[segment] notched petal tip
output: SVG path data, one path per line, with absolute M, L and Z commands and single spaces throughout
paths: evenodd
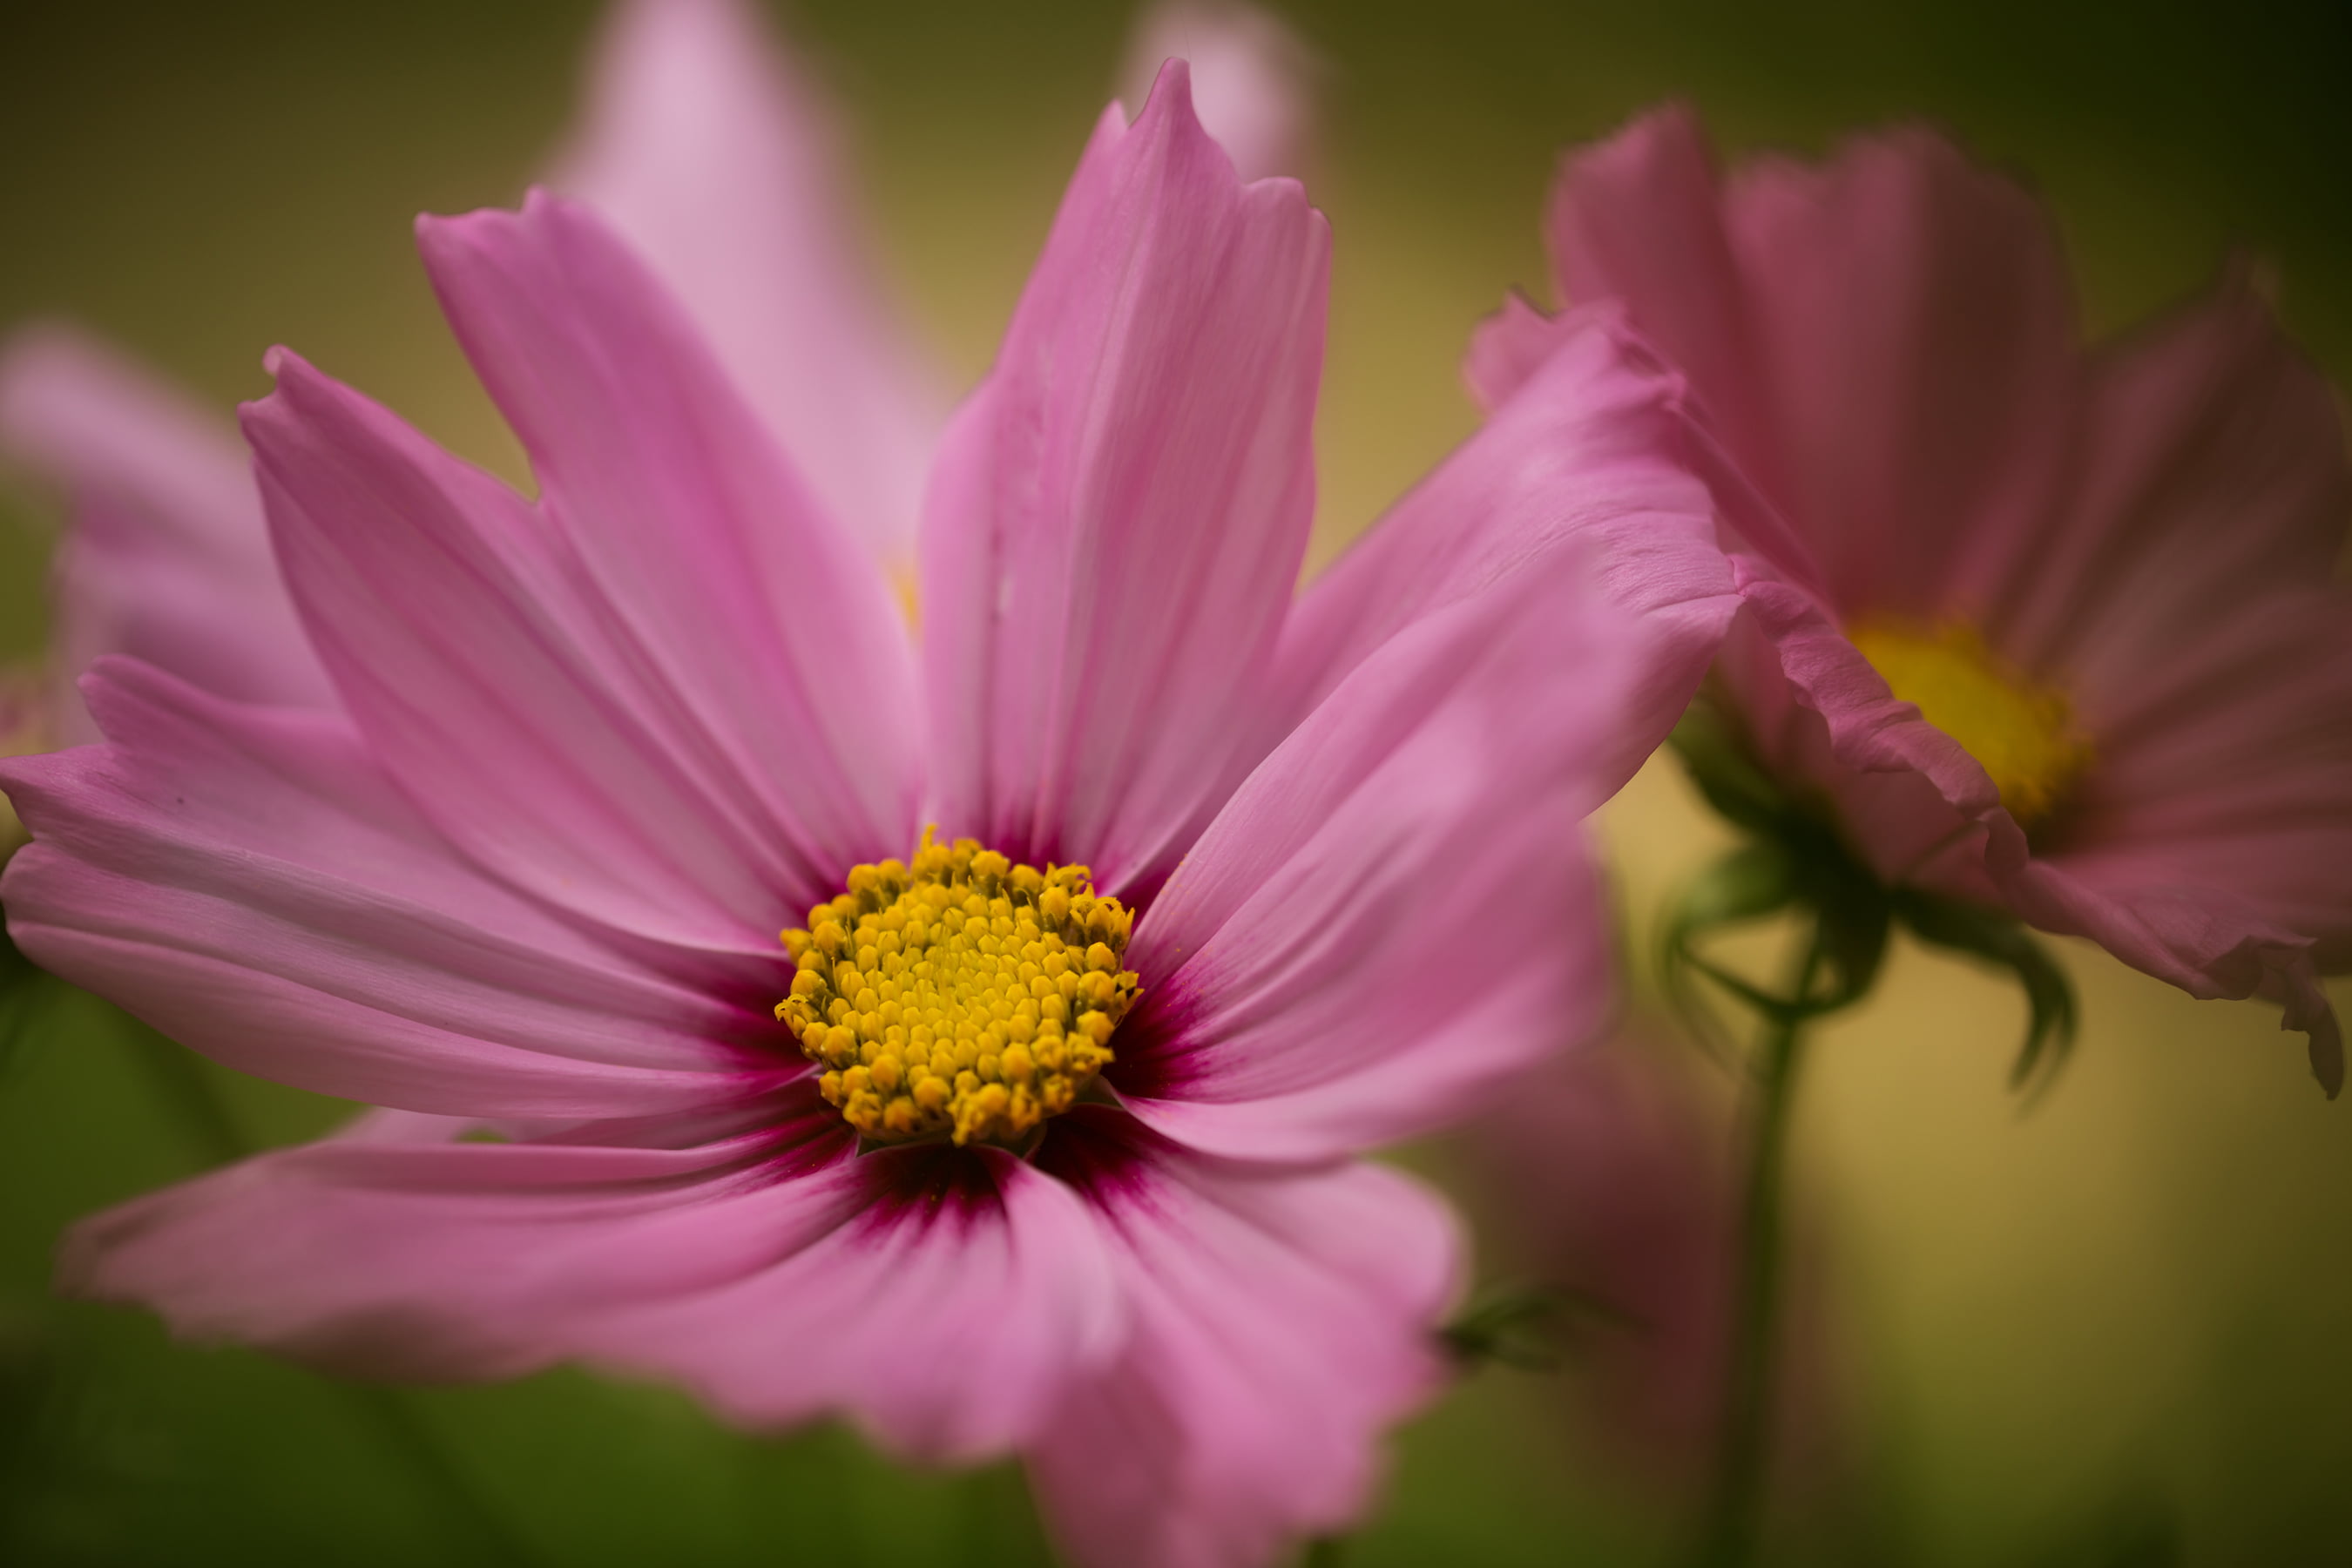
M 1182 58 L 1169 58 L 1159 68 L 1141 110 L 1132 119 L 1131 128 L 1139 131 L 1156 129 L 1166 134 L 1168 129 L 1187 124 L 1199 131 L 1199 120 L 1192 102 L 1191 63 Z
M 296 351 L 281 343 L 266 350 L 261 362 L 264 373 L 272 378 L 273 389 L 260 397 L 246 400 L 236 405 L 239 428 L 250 444 L 257 444 L 258 436 L 288 417 L 289 404 L 302 397 L 330 379 Z
M 1164 158 L 1199 157 L 1209 166 L 1223 171 L 1226 181 L 1254 195 L 1266 195 L 1307 207 L 1304 185 L 1293 176 L 1274 172 L 1254 176 L 1239 165 L 1232 151 L 1209 130 L 1197 106 L 1192 65 L 1181 57 L 1171 57 L 1161 64 L 1142 110 L 1125 129 L 1126 134 L 1144 138 L 1137 151 Z M 1124 112 L 1116 101 L 1107 111 L 1107 116 Z
M 1148 99 L 1150 83 L 1165 60 L 1180 58 L 1192 65 L 1192 100 L 1202 124 L 1231 157 L 1244 181 L 1301 173 L 1310 155 L 1314 131 L 1316 86 L 1324 68 L 1314 51 L 1277 16 L 1259 7 L 1221 0 L 1165 0 L 1140 16 L 1130 37 L 1121 79 L 1125 101 Z

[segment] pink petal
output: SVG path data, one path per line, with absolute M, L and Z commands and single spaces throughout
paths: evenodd
M 1227 0 L 1162 0 L 1140 15 L 1133 26 L 1120 76 L 1120 99 L 1129 103 L 1144 103 L 1165 60 L 1181 58 L 1190 64 L 1194 106 L 1202 125 L 1227 153 L 1243 181 L 1305 174 L 1316 125 L 1312 85 L 1320 65 L 1298 37 L 1269 12 Z
M 989 379 L 953 421 L 927 507 L 922 595 L 941 825 L 1024 859 L 1084 860 L 1109 891 L 1147 886 L 1166 871 L 1246 763 L 1247 711 L 1288 602 L 1312 511 L 1310 425 L 1321 357 L 1328 230 L 1294 183 L 1242 184 L 1192 114 L 1183 65 L 1173 62 L 1133 128 L 1113 110 L 1098 125 Z
M 838 821 L 811 826 L 711 747 L 691 751 L 698 721 L 682 697 L 640 677 L 638 663 L 563 539 L 505 485 L 447 457 L 384 410 L 280 352 L 278 393 L 248 409 L 247 423 L 288 580 L 357 721 L 419 806 L 458 845 L 510 880 L 609 926 L 690 948 L 772 956 L 775 927 L 830 892 L 865 839 Z
M 733 1102 L 801 1064 L 761 1065 L 775 1034 L 763 1003 L 783 974 L 736 976 L 732 994 L 678 984 L 628 953 L 592 940 L 460 861 L 389 784 L 344 720 L 323 712 L 233 706 L 130 661 L 113 660 L 89 680 L 89 699 L 112 743 L 6 763 L 0 775 L 39 841 L 14 856 L 0 889 L 15 940 L 37 961 L 230 1066 L 324 1093 L 434 1112 L 489 1117 L 586 1118 L 670 1114 Z
M 1421 616 L 1481 594 L 1525 563 L 1571 540 L 1599 574 L 1603 596 L 1641 616 L 1647 631 L 1667 640 L 1635 700 L 1643 717 L 1623 743 L 1637 766 L 1654 716 L 1660 737 L 1682 710 L 1737 608 L 1707 487 L 1692 474 L 1694 430 L 1681 402 L 1682 382 L 1627 331 L 1613 309 L 1572 311 L 1536 377 L 1304 593 L 1285 633 L 1275 677 L 1278 712 L 1290 721 L 1330 693 L 1375 647 Z
M 1756 357 L 1779 438 L 1780 465 L 1757 474 L 1813 544 L 1833 603 L 1842 610 L 1930 616 L 1985 603 L 1996 568 L 2041 528 L 2074 389 L 2076 327 L 2063 256 L 2040 205 L 2016 184 L 1972 166 L 1949 142 L 1921 130 L 1855 140 L 1825 167 L 1765 158 L 1746 165 L 1732 181 L 1726 222 L 1748 301 Z
M 2241 614 L 2259 623 L 2317 599 L 2343 613 L 2345 598 L 2326 593 L 2352 513 L 2352 477 L 2336 397 L 2323 377 L 2294 350 L 2242 278 L 2230 279 L 2206 299 L 2096 356 L 2081 426 L 2074 489 L 2047 531 L 2012 562 L 1993 624 L 2005 653 L 2024 666 L 2063 677 L 2098 733 L 2163 722 L 2184 687 L 2210 683 L 2241 642 L 2217 623 Z
M 944 408 L 938 371 L 917 353 L 877 287 L 877 273 L 842 188 L 842 145 L 829 103 L 754 9 L 738 0 L 627 0 L 609 16 L 593 67 L 588 112 L 550 183 L 593 205 L 633 245 L 694 316 L 709 342 L 829 511 L 888 557 L 911 555 L 923 478 Z
M 1920 879 L 1948 849 L 1980 853 L 1983 839 L 1973 828 L 2000 810 L 1998 788 L 1967 750 L 1892 692 L 1885 680 L 1811 595 L 1791 585 L 1755 557 L 1733 556 L 1748 613 L 1726 644 L 1718 669 L 1759 756 L 1777 775 L 1817 786 L 1833 797 L 1851 840 L 1881 875 L 1895 882 Z M 1950 889 L 1976 895 L 1982 890 L 1971 883 Z
M 2342 1089 L 2345 1072 L 2341 1028 L 2316 979 L 2309 939 L 2273 923 L 2262 910 L 2218 886 L 2185 880 L 2163 846 L 2084 857 L 2029 858 L 2021 837 L 2004 816 L 1996 820 L 1989 859 L 2004 892 L 2022 917 L 2042 930 L 2090 938 L 2121 959 L 2200 998 L 2261 996 L 2284 1005 L 2282 1028 L 2305 1033 L 2311 1070 L 2332 1100 Z
M 54 556 L 56 663 L 59 666 L 59 742 L 75 744 L 96 737 L 70 679 L 105 653 L 130 653 L 209 689 L 237 700 L 323 707 L 334 700 L 280 587 L 247 466 L 231 435 L 180 394 L 97 342 L 61 326 L 20 331 L 0 354 L 0 452 L 67 493 L 73 524 Z
M 1474 399 L 1489 414 L 1500 409 L 1557 351 L 1586 330 L 1591 311 L 1564 311 L 1556 315 L 1546 313 L 1522 295 L 1513 291 L 1500 310 L 1481 321 L 1475 330 L 1463 368 L 1465 382 Z
M 1948 142 L 1920 130 L 1855 140 L 1821 168 L 1771 157 L 1747 163 L 1721 194 L 1703 133 L 1687 109 L 1646 116 L 1610 141 L 1565 161 L 1546 226 L 1561 284 L 1570 300 L 1624 299 L 1635 327 L 1685 369 L 1734 458 L 1809 538 L 1839 609 L 1929 615 L 1986 601 L 1999 565 L 2032 539 L 2064 444 L 2076 362 L 2071 297 L 2056 241 L 2032 196 L 2007 180 L 1975 169 Z
M 905 850 L 913 838 L 917 771 L 912 672 L 896 609 L 875 563 L 818 512 L 654 284 L 580 209 L 539 197 L 525 211 L 426 223 L 423 245 L 461 336 L 522 437 L 543 489 L 537 516 L 502 488 L 446 458 L 380 412 L 302 371 L 250 416 L 289 570 L 354 703 L 369 689 L 363 721 L 409 789 L 453 837 L 507 876 L 610 924 L 689 944 L 761 948 L 856 861 Z M 446 606 L 459 594 L 473 610 L 454 625 Z
M 920 1148 L 850 1159 L 846 1129 L 803 1085 L 775 1100 L 768 1131 L 686 1149 L 447 1142 L 448 1126 L 363 1122 L 352 1136 L 263 1156 L 97 1215 L 68 1237 L 62 1283 L 73 1293 L 151 1305 L 184 1337 L 249 1342 L 351 1374 L 436 1379 L 499 1379 L 568 1360 L 680 1383 L 730 1420 L 764 1429 L 845 1414 L 898 1455 L 930 1462 L 998 1454 L 1034 1435 L 1076 1379 L 1107 1363 L 1122 1333 L 1117 1283 L 1096 1222 L 1072 1191 L 1000 1152 Z
M 589 1359 L 678 1380 L 726 1417 L 769 1429 L 844 1413 L 891 1453 L 929 1463 L 976 1459 L 1032 1440 L 1075 1381 L 1106 1365 L 1125 1336 L 1125 1310 L 1097 1221 L 1068 1188 L 1000 1151 L 928 1146 L 869 1154 L 847 1168 L 858 1198 L 856 1212 L 822 1237 L 795 1241 L 761 1194 L 635 1223 L 577 1251 L 585 1268 L 607 1247 L 651 1274 L 652 1288 L 623 1280 L 620 1291 L 583 1298 L 563 1266 L 548 1269 L 549 1302 Z
M 1078 1386 L 1031 1455 L 1031 1479 L 1050 1530 L 1076 1568 L 1243 1568 L 1273 1561 L 1289 1540 L 1349 1529 L 1364 1512 L 1379 1472 L 1381 1433 L 1436 1392 L 1445 1373 L 1433 1331 L 1457 1289 L 1462 1247 L 1444 1207 L 1419 1184 L 1384 1168 L 1360 1163 L 1309 1173 L 1272 1173 L 1184 1154 L 1101 1110 L 1083 1109 L 1057 1121 L 1038 1157 L 1044 1169 L 1076 1186 L 1100 1215 L 1133 1316 L 1133 1333 L 1115 1367 Z
M 1598 1032 L 1613 1000 L 1609 918 L 1580 825 L 1662 739 L 1688 694 L 1647 710 L 1634 704 L 1660 665 L 1680 658 L 1672 637 L 1597 595 L 1577 550 L 1532 561 L 1502 584 L 1423 617 L 1370 658 L 1245 783 L 1145 915 L 1128 956 L 1147 984 L 1140 1008 L 1123 1028 L 1110 1079 L 1141 1118 L 1175 1139 L 1217 1152 L 1260 1159 L 1322 1159 L 1422 1132 L 1461 1115 L 1531 1061 Z
M 604 1303 L 694 1289 L 819 1243 L 859 1212 L 866 1184 L 841 1157 L 847 1146 L 837 1115 L 817 1105 L 818 1117 L 793 1119 L 769 1132 L 679 1150 L 452 1142 L 446 1123 L 364 1117 L 342 1137 L 264 1154 L 107 1210 L 77 1225 L 60 1248 L 59 1287 L 69 1295 L 151 1307 L 184 1339 L 252 1344 L 345 1374 L 406 1379 L 488 1379 L 516 1376 L 580 1353 L 578 1320 Z M 674 1239 L 666 1252 L 619 1244 L 649 1230 Z
M 1643 114 L 1610 139 L 1564 155 L 1545 214 L 1545 237 L 1563 299 L 1571 302 L 1613 298 L 1622 300 L 1646 338 L 1687 374 L 1735 455 L 1760 479 L 1778 474 L 1769 431 L 1771 404 L 1759 379 L 1758 348 L 1738 270 L 1725 229 L 1716 162 L 1696 114 L 1676 103 Z M 1492 330 L 1528 337 L 1532 321 L 1508 321 Z

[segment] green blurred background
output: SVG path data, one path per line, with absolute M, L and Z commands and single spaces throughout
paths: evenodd
M 1822 1037 L 1799 1123 L 1800 1185 L 1823 1287 L 1846 1487 L 1796 1534 L 1790 1559 L 1967 1564 L 2351 1563 L 2352 1107 L 2326 1105 L 2267 1008 L 2192 1002 L 2081 948 L 2067 952 L 2089 1019 L 2075 1062 L 2045 1104 L 2024 1115 L 2001 1087 L 2022 1008 L 2000 984 L 1948 961 L 1901 951 L 1880 998 Z M 1338 234 L 1318 558 L 1342 543 L 1474 424 L 1454 368 L 1468 325 L 1510 284 L 1541 283 L 1535 216 L 1554 152 L 1666 93 L 1694 98 L 1727 144 L 1822 148 L 1846 130 L 1900 116 L 1939 121 L 2045 191 L 2073 247 L 2090 323 L 2104 331 L 2197 288 L 2235 246 L 2273 264 L 2290 326 L 2341 383 L 2352 370 L 2352 6 L 2182 4 L 2135 8 L 1969 0 L 1932 5 L 1312 3 L 1279 6 L 1328 64 L 1315 193 Z M 175 1350 L 142 1317 L 49 1300 L 48 1253 L 69 1218 L 259 1144 L 318 1131 L 336 1108 L 210 1068 L 89 999 L 51 990 L 15 1030 L 0 1079 L 0 1554 L 9 1563 L 1024 1563 L 1044 1558 L 1016 1475 L 908 1477 L 832 1431 L 772 1445 L 734 1440 L 670 1395 L 562 1374 L 500 1389 L 362 1394 L 244 1353 Z M 592 4 L 229 4 L 13 7 L 0 48 L 0 321 L 63 312 L 101 330 L 224 407 L 265 390 L 260 351 L 281 341 L 388 402 L 458 450 L 513 473 L 519 460 L 441 327 L 407 241 L 410 215 L 511 201 L 566 121 Z M 852 114 L 880 249 L 914 315 L 966 379 L 982 369 L 1118 59 L 1129 16 L 1115 5 L 824 0 L 790 17 Z M 1403 1436 L 1390 1497 L 1348 1555 L 1358 1563 L 1647 1563 L 1673 1539 L 1670 1510 L 1644 1502 L 1566 1435 L 1572 1380 L 1490 1369 Z M 1644 930 L 1660 894 L 1721 842 L 1670 767 L 1654 764 L 1610 816 L 1629 921 Z M 0 533 L 0 656 L 39 648 L 43 509 L 16 495 Z

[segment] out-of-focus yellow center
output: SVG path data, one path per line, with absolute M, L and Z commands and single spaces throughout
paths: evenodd
M 894 859 L 852 868 L 843 894 L 809 910 L 806 927 L 781 932 L 799 971 L 775 1016 L 793 1030 L 806 1056 L 824 1068 L 820 1090 L 863 1137 L 891 1143 L 947 1134 L 957 1143 L 1019 1144 L 1048 1117 L 1068 1109 L 1113 1057 L 1108 1042 L 1139 993 L 1139 975 L 1121 965 L 1134 917 L 1118 900 L 1095 894 L 1087 867 L 1019 865 L 968 838 L 942 847 L 929 829 L 910 865 Z
M 1898 698 L 1916 705 L 1926 719 L 1964 746 L 1997 784 L 2004 805 L 2023 825 L 2045 816 L 2091 760 L 2092 749 L 2065 693 L 2013 668 L 1988 648 L 1975 628 L 1957 624 L 1928 630 L 1898 623 L 1865 622 L 1849 630 L 1849 636 Z
M 920 632 L 919 575 L 911 561 L 895 561 L 885 567 L 887 579 L 904 622 L 910 631 Z

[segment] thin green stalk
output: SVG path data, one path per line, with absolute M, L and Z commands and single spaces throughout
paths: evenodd
M 1753 1119 L 1738 1242 L 1736 1294 L 1716 1473 L 1698 1562 L 1707 1568 L 1744 1568 L 1755 1559 L 1769 1476 L 1775 1400 L 1786 1153 L 1806 1026 L 1818 1014 L 1809 994 L 1824 958 L 1818 933 L 1802 963 L 1790 998 L 1769 1012 L 1754 1066 Z
M 467 1529 L 480 1539 L 488 1560 L 526 1568 L 535 1561 L 533 1553 L 411 1406 L 400 1390 L 377 1385 L 346 1382 L 341 1384 L 380 1437 L 432 1491 L 443 1499 L 446 1511 L 464 1518 Z M 202 1151 L 207 1164 L 225 1163 L 256 1152 L 239 1131 L 206 1066 L 184 1048 L 152 1031 L 135 1026 L 130 1030 L 135 1051 L 160 1091 Z
M 443 1498 L 448 1510 L 465 1517 L 467 1528 L 482 1541 L 488 1560 L 522 1568 L 530 1568 L 537 1559 L 525 1542 L 485 1497 L 479 1489 L 398 1388 L 354 1383 L 342 1384 L 385 1442 L 398 1452 L 410 1469 Z

